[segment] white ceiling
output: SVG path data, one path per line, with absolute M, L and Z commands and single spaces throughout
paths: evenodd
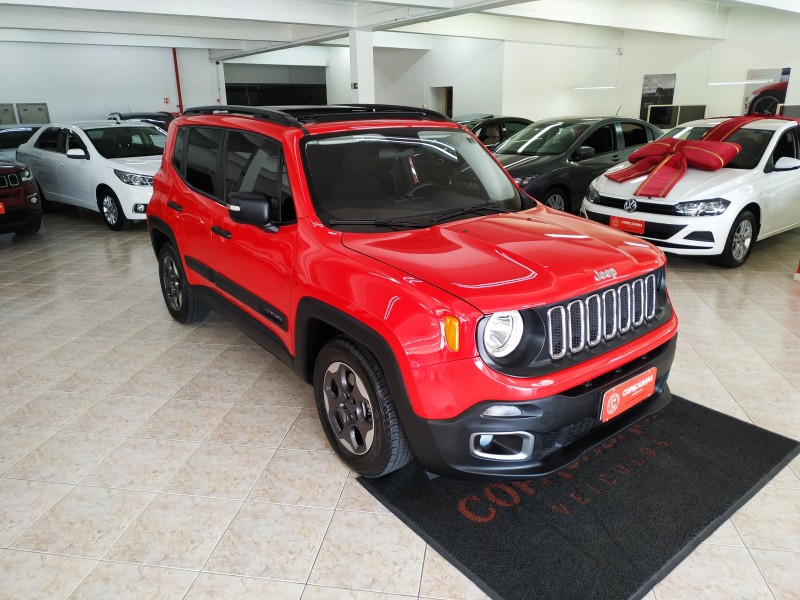
M 530 20 L 591 25 L 621 29 L 635 29 L 714 38 L 724 36 L 724 18 L 728 10 L 752 6 L 800 13 L 800 0 L 661 0 L 657 2 L 641 0 L 539 0 L 524 2 L 516 0 L 225 0 L 47 0 L 0 0 L 0 41 L 24 41 L 203 48 L 211 49 L 213 58 L 221 59 L 292 46 L 323 42 L 343 37 L 352 29 L 390 30 L 402 27 L 407 31 L 418 25 L 424 33 L 459 35 L 457 17 L 470 13 Z

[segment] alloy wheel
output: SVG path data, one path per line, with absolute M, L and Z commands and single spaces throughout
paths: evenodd
M 162 264 L 162 285 L 165 298 L 170 307 L 175 311 L 180 311 L 183 301 L 183 297 L 180 274 L 174 261 L 170 256 L 164 256 Z
M 561 193 L 557 192 L 553 192 L 546 198 L 545 203 L 550 207 L 559 210 L 564 211 L 566 207 L 565 204 L 565 198 Z
M 103 196 L 102 205 L 103 214 L 106 221 L 111 225 L 116 225 L 119 219 L 119 215 L 117 205 L 114 199 L 110 195 Z
M 747 254 L 753 237 L 753 227 L 749 220 L 742 220 L 739 224 L 734 233 L 732 241 L 732 248 L 731 253 L 735 260 L 739 262 L 743 261 Z
M 334 362 L 328 368 L 325 374 L 323 385 L 323 394 L 327 417 L 334 433 L 344 448 L 356 455 L 362 455 L 368 452 L 374 443 L 374 427 L 372 402 L 364 383 L 351 367 L 342 362 Z

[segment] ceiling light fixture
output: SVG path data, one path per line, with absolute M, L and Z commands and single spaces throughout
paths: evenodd
M 574 87 L 575 90 L 597 90 L 612 89 L 616 89 L 617 85 L 612 85 L 608 86 L 588 86 Z
M 774 79 L 752 79 L 750 80 L 735 81 L 719 82 L 712 82 L 708 81 L 707 85 L 717 86 L 728 85 L 738 85 L 755 84 L 759 84 L 772 83 Z

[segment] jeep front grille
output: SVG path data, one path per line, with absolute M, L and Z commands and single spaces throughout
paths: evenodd
M 10 174 L 8 175 L 0 175 L 0 188 L 10 187 L 14 187 L 19 186 L 20 182 L 17 174 Z
M 657 302 L 657 283 L 655 273 L 646 276 L 606 290 L 601 293 L 570 301 L 564 304 L 552 307 L 547 312 L 547 322 L 550 356 L 554 361 L 563 358 L 568 353 L 575 355 L 583 350 L 597 345 L 603 340 L 608 341 L 650 322 L 655 317 Z

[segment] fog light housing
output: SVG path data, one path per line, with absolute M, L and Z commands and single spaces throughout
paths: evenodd
M 36 206 L 39 202 L 39 199 L 37 193 L 34 193 L 26 197 L 27 202 L 32 206 Z
M 518 406 L 503 404 L 490 406 L 481 413 L 483 417 L 517 417 L 522 415 L 522 411 Z
M 139 203 L 135 204 L 134 203 L 133 211 L 134 213 L 138 213 L 142 214 L 146 212 L 147 204 Z
M 470 434 L 470 453 L 479 458 L 500 461 L 522 461 L 531 458 L 533 454 L 535 437 L 532 433 L 523 431 L 513 431 L 509 432 L 481 432 Z

